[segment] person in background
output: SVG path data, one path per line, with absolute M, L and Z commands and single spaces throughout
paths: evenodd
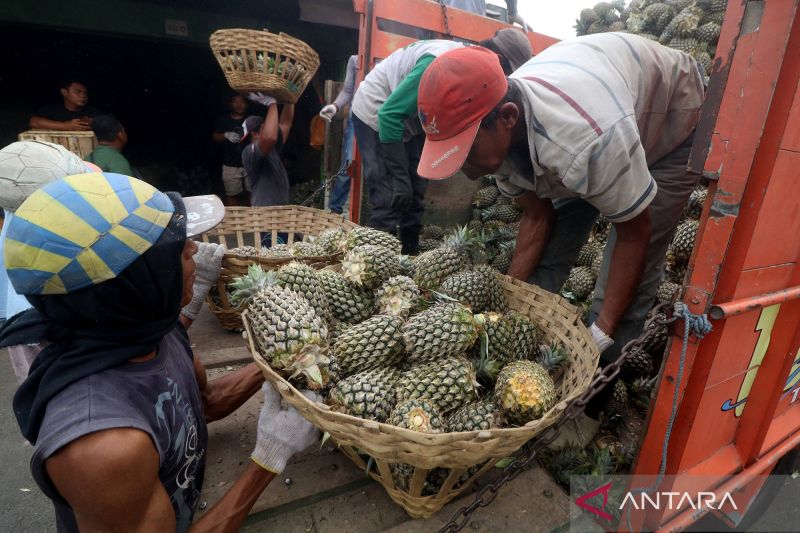
M 98 166 L 101 170 L 131 176 L 135 175 L 128 161 L 121 152 L 127 143 L 128 137 L 125 129 L 119 121 L 112 115 L 107 114 L 96 116 L 92 122 L 92 129 L 98 141 L 98 145 L 85 159 Z
M 241 135 L 242 123 L 246 115 L 248 103 L 243 95 L 236 93 L 230 99 L 228 104 L 229 108 L 228 112 L 220 116 L 212 136 L 212 141 L 223 144 L 222 179 L 226 197 L 226 205 L 233 206 L 239 205 L 239 196 L 245 192 L 250 193 L 250 188 L 242 162 L 242 152 Z M 249 197 L 243 203 L 248 205 Z
M 347 170 L 353 159 L 354 135 L 352 113 L 348 112 L 343 134 L 341 160 L 342 170 L 336 175 L 333 186 L 330 191 L 329 208 L 331 212 L 341 214 L 350 190 L 350 176 Z M 323 107 L 319 114 L 324 119 L 330 122 L 339 111 L 349 106 L 352 101 L 355 89 L 356 74 L 358 63 L 358 55 L 352 55 L 348 61 L 344 85 L 333 102 Z
M 243 122 L 243 134 L 241 142 L 247 142 L 242 151 L 242 161 L 251 189 L 251 206 L 289 205 L 289 178 L 280 157 L 280 153 L 291 130 L 294 114 L 294 104 L 285 104 L 279 114 L 277 102 L 273 97 L 259 93 L 250 93 L 248 97 L 253 101 L 267 108 L 266 117 L 251 115 Z
M 19 141 L 0 149 L 0 205 L 4 212 L 3 226 L 0 235 L 0 258 L 2 258 L 7 230 L 13 219 L 14 213 L 23 201 L 38 188 L 65 176 L 89 171 L 83 161 L 76 155 L 59 145 L 41 141 Z M 30 309 L 31 305 L 25 297 L 16 292 L 9 279 L 4 263 L 0 259 L 0 294 L 4 295 L 0 302 L 0 317 L 4 321 L 24 311 Z M 36 344 L 9 345 L 8 351 L 17 382 L 20 383 L 27 377 L 31 364 L 43 346 Z
M 403 254 L 416 255 L 419 251 L 419 235 L 422 221 L 427 181 L 416 173 L 424 138 L 417 110 L 417 95 L 420 79 L 428 67 L 435 59 L 448 51 L 465 47 L 462 43 L 445 40 L 429 40 L 416 42 L 392 53 L 372 70 L 360 84 L 354 96 L 352 108 L 355 135 L 361 155 L 365 182 L 368 189 L 371 210 L 369 226 L 395 234 L 398 228 Z M 526 35 L 518 29 L 505 28 L 481 43 L 500 51 L 500 61 L 512 72 L 532 57 L 532 49 Z
M 88 90 L 83 82 L 75 78 L 67 78 L 61 83 L 60 90 L 62 102 L 45 105 L 35 112 L 29 123 L 30 129 L 68 131 L 91 131 L 92 119 L 101 114 L 100 110 L 88 105 Z
M 116 174 L 91 173 L 65 177 L 35 192 L 20 206 L 8 230 L 8 241 L 19 244 L 6 250 L 5 263 L 15 289 L 28 297 L 34 308 L 12 319 L 0 332 L 0 346 L 50 339 L 34 362 L 29 375 L 14 395 L 14 413 L 23 436 L 35 445 L 30 466 L 36 484 L 54 504 L 58 532 L 97 531 L 238 531 L 263 490 L 282 472 L 291 456 L 318 441 L 320 432 L 291 408 L 282 408 L 279 395 L 254 363 L 211 381 L 191 346 L 187 331 L 203 307 L 205 297 L 218 278 L 225 247 L 212 243 L 197 243 L 190 238 L 214 227 L 225 213 L 220 199 L 209 196 L 183 198 L 174 193 L 164 193 L 137 179 Z M 194 521 L 201 499 L 208 448 L 208 423 L 226 417 L 259 391 L 264 399 L 250 462 L 218 502 Z M 321 401 L 321 396 L 305 391 L 311 401 Z M 43 253 L 56 244 L 60 254 Z
M 444 5 L 450 7 L 463 10 L 483 16 L 486 16 L 486 0 L 441 0 Z M 517 0 L 506 0 L 506 4 L 509 23 L 517 23 L 527 31 L 527 25 L 518 13 L 517 6 Z

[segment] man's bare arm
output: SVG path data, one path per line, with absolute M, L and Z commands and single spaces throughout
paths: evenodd
M 632 301 L 643 276 L 647 250 L 651 235 L 651 222 L 648 208 L 631 220 L 614 225 L 618 237 L 612 255 L 608 279 L 606 285 L 604 303 L 596 322 L 598 327 L 609 336 L 613 338 L 619 322 Z
M 29 127 L 32 129 L 55 130 L 60 131 L 87 131 L 91 130 L 91 125 L 87 122 L 78 118 L 68 121 L 57 121 L 37 116 L 32 116 L 29 122 Z
M 205 417 L 208 422 L 216 421 L 232 413 L 256 393 L 261 387 L 264 381 L 263 375 L 255 363 L 251 363 L 222 377 L 208 381 L 204 367 L 196 355 L 193 364 L 203 403 Z
M 515 252 L 508 274 L 513 277 L 526 282 L 538 265 L 548 241 L 555 219 L 555 209 L 550 201 L 541 199 L 534 192 L 529 192 L 516 200 L 523 211 Z

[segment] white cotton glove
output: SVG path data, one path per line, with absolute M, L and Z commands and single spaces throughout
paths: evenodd
M 326 120 L 327 122 L 331 121 L 338 111 L 338 109 L 335 104 L 329 104 L 324 106 L 319 113 L 319 116 Z
M 589 328 L 592 338 L 597 345 L 601 354 L 603 352 L 608 348 L 614 343 L 613 339 L 608 336 L 595 322 Z
M 277 102 L 277 101 L 274 97 L 264 94 L 260 92 L 250 92 L 247 97 L 252 101 L 267 107 Z
M 226 250 L 224 246 L 216 243 L 201 243 L 197 243 L 198 249 L 193 258 L 196 265 L 196 275 L 193 287 L 193 294 L 191 302 L 182 309 L 181 314 L 192 320 L 196 320 L 202 308 L 204 300 L 210 289 L 217 281 L 221 271 L 221 263 Z
M 528 24 L 526 22 L 519 14 L 515 14 L 509 18 L 509 22 L 513 24 L 513 23 L 517 23 L 518 25 L 522 27 L 523 31 L 527 33 L 529 30 Z
M 270 383 L 265 382 L 262 388 L 264 395 L 264 403 L 259 416 L 256 445 L 251 455 L 251 459 L 262 468 L 276 474 L 280 474 L 285 468 L 287 463 L 292 456 L 312 445 L 320 439 L 320 432 L 316 427 L 306 420 L 292 406 L 281 406 L 281 396 Z M 311 401 L 318 402 L 322 401 L 322 396 L 312 391 L 304 390 L 302 394 Z
M 224 138 L 228 141 L 235 144 L 239 143 L 241 139 L 241 135 L 235 132 L 231 131 L 224 133 Z

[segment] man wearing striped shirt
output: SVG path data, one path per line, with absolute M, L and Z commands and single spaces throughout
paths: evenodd
M 449 177 L 461 168 L 471 178 L 493 173 L 499 176 L 498 185 L 503 193 L 513 197 L 524 210 L 516 250 L 509 274 L 555 292 L 562 286 L 599 213 L 614 224 L 604 255 L 590 315 L 590 330 L 606 361 L 616 360 L 623 345 L 639 334 L 661 278 L 665 253 L 686 202 L 698 179 L 686 170 L 693 134 L 704 96 L 703 77 L 693 57 L 640 37 L 619 33 L 607 33 L 566 40 L 550 47 L 506 78 L 493 55 L 474 48 L 445 53 L 430 65 L 420 83 L 418 107 L 427 138 L 419 167 L 419 175 L 433 180 Z

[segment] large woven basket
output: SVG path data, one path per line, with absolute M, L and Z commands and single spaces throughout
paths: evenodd
M 227 207 L 225 217 L 219 225 L 201 236 L 202 242 L 215 242 L 223 244 L 229 249 L 249 245 L 260 251 L 262 234 L 269 234 L 272 242 L 278 242 L 278 234 L 284 234 L 289 245 L 307 235 L 317 235 L 326 229 L 333 228 L 351 229 L 358 226 L 342 216 L 312 208 L 291 205 L 270 207 Z M 238 277 L 244 276 L 251 265 L 258 264 L 265 270 L 275 270 L 292 261 L 301 261 L 315 268 L 321 268 L 335 263 L 341 259 L 341 254 L 327 256 L 296 258 L 268 258 L 256 256 L 243 256 L 226 252 L 222 262 L 222 269 L 216 288 L 211 288 L 217 298 L 208 297 L 207 302 L 223 327 L 230 330 L 242 330 L 241 314 L 229 302 L 226 285 Z
M 511 308 L 525 314 L 542 326 L 549 342 L 560 342 L 572 357 L 558 382 L 559 399 L 556 405 L 541 418 L 522 427 L 458 433 L 424 434 L 332 411 L 325 405 L 308 400 L 293 386 L 276 373 L 257 351 L 246 318 L 244 322 L 253 358 L 269 382 L 274 384 L 285 401 L 297 409 L 304 417 L 333 438 L 344 453 L 360 467 L 367 470 L 365 455 L 373 458 L 377 469 L 369 468 L 369 474 L 384 486 L 391 498 L 415 518 L 428 518 L 469 487 L 476 479 L 500 460 L 516 451 L 526 442 L 539 434 L 561 417 L 568 403 L 585 392 L 592 380 L 599 360 L 599 353 L 576 309 L 559 296 L 506 276 L 499 276 Z M 428 470 L 439 467 L 450 469 L 445 482 L 434 496 L 422 496 L 422 489 Z M 402 490 L 395 485 L 390 468 L 395 462 L 416 466 L 408 491 Z
M 222 29 L 213 33 L 209 40 L 213 53 L 224 73 L 229 84 L 234 90 L 246 92 L 253 91 L 261 91 L 273 96 L 281 102 L 290 103 L 296 102 L 318 69 L 320 61 L 317 53 L 304 42 L 283 33 L 275 34 L 265 31 L 246 29 Z

